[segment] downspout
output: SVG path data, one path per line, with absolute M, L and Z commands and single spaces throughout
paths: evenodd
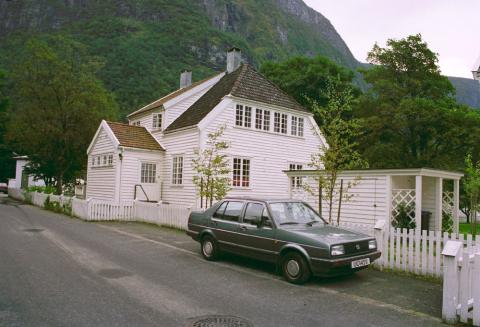
M 118 191 L 117 202 L 120 203 L 121 195 L 122 183 L 122 179 L 123 161 L 123 154 L 124 152 L 123 147 L 120 147 L 120 153 L 118 154 L 120 166 L 119 164 L 119 182 Z

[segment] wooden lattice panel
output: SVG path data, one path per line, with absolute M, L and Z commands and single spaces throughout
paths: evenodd
M 392 192 L 392 206 L 391 221 L 392 225 L 396 226 L 398 222 L 397 223 L 396 218 L 400 211 L 401 205 L 407 210 L 407 214 L 410 219 L 411 223 L 415 222 L 415 197 L 416 197 L 414 189 L 393 189 Z

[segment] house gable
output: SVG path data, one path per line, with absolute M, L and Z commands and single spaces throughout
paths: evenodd
M 95 134 L 88 148 L 87 149 L 87 155 L 89 155 L 98 143 L 105 143 L 105 140 L 101 140 L 104 139 L 108 139 L 114 149 L 116 150 L 120 144 L 120 143 L 110 128 L 105 120 L 102 120 L 102 121 Z

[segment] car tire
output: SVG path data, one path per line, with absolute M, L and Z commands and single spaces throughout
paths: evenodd
M 201 251 L 202 255 L 206 260 L 210 261 L 214 261 L 218 259 L 220 254 L 220 253 L 217 242 L 213 239 L 213 237 L 206 235 L 208 236 L 204 236 L 201 240 Z
M 294 252 L 288 252 L 282 259 L 281 267 L 282 273 L 285 279 L 289 282 L 295 284 L 303 284 L 309 280 L 311 276 L 310 269 L 306 260 L 301 254 Z

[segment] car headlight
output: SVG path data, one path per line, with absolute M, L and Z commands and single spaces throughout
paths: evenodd
M 331 255 L 334 256 L 343 255 L 345 254 L 345 250 L 343 245 L 336 245 L 331 247 Z
M 376 240 L 370 240 L 368 244 L 368 246 L 370 250 L 372 249 L 376 249 L 377 247 L 377 245 Z

